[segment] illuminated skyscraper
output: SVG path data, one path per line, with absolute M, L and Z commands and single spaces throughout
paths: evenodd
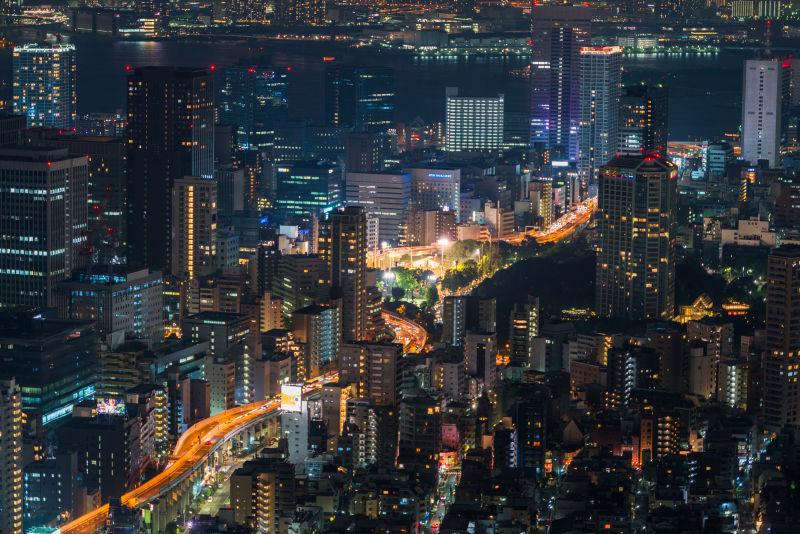
M 326 69 L 325 106 L 326 121 L 328 125 L 352 129 L 358 131 L 386 132 L 394 123 L 395 98 L 393 69 L 386 67 L 359 67 L 335 65 Z
M 213 104 L 214 97 L 212 76 L 205 70 L 164 67 L 147 67 L 134 70 L 128 77 L 128 124 L 127 133 L 128 161 L 127 185 L 129 237 L 128 241 L 129 261 L 167 272 L 171 271 L 168 265 L 171 259 L 172 206 L 171 200 L 174 181 L 187 176 L 213 180 L 214 113 Z
M 448 87 L 446 94 L 446 141 L 445 150 L 452 152 L 457 151 L 500 151 L 503 147 L 504 117 L 504 96 L 501 94 L 496 97 L 477 97 L 459 96 L 458 88 Z
M 783 246 L 773 251 L 769 256 L 767 269 L 766 336 L 766 352 L 763 357 L 763 389 L 762 416 L 765 428 L 770 431 L 777 432 L 787 427 L 797 428 L 800 424 L 800 380 L 797 375 L 800 364 L 800 247 L 792 246 Z
M 87 216 L 87 157 L 69 157 L 67 149 L 52 149 L 28 147 L 0 148 L 0 308 L 20 306 L 41 307 L 54 306 L 55 288 L 57 283 L 69 277 L 72 270 L 87 263 L 87 256 L 82 253 L 86 242 Z
M 744 78 L 742 116 L 742 158 L 755 165 L 761 160 L 767 160 L 772 168 L 778 162 L 781 133 L 781 121 L 783 72 L 780 62 L 770 59 L 744 61 Z
M 617 156 L 600 169 L 597 222 L 599 233 L 596 264 L 596 310 L 601 316 L 639 319 L 672 319 L 674 314 L 676 223 L 677 185 L 675 167 L 666 160 L 649 156 Z
M 103 264 L 118 263 L 119 256 L 124 254 L 127 215 L 125 197 L 126 147 L 123 139 L 101 135 L 81 135 L 58 133 L 53 130 L 33 131 L 27 134 L 28 141 L 41 146 L 66 148 L 72 157 L 86 156 L 88 167 L 88 221 L 89 227 L 87 249 L 91 262 Z
M 174 180 L 172 204 L 172 275 L 179 277 L 184 276 L 190 279 L 212 273 L 216 270 L 217 205 L 217 181 L 187 177 Z
M 0 379 L 13 378 L 25 394 L 22 398 L 22 407 L 30 424 L 46 427 L 72 414 L 74 405 L 88 399 L 93 399 L 98 378 L 97 337 L 94 324 L 90 322 L 55 320 L 44 317 L 37 312 L 23 312 L 0 315 Z
M 591 12 L 590 8 L 548 5 L 535 5 L 531 11 L 532 23 L 531 88 L 531 142 L 535 147 L 550 149 L 555 159 L 576 161 L 578 156 L 580 109 L 580 70 L 579 51 L 581 46 L 588 45 L 591 26 Z
M 7 380 L 0 380 L 0 488 L 0 532 L 11 534 L 23 534 L 23 501 L 22 412 L 20 388 L 13 379 Z
M 275 205 L 276 213 L 282 218 L 319 216 L 340 206 L 342 199 L 342 176 L 341 169 L 338 165 L 315 161 L 296 161 L 278 165 L 276 173 L 277 189 Z
M 217 105 L 219 122 L 233 125 L 236 129 L 236 142 L 242 148 L 250 148 L 262 150 L 271 148 L 274 142 L 275 123 L 286 116 L 287 104 L 288 69 L 271 66 L 263 57 L 254 63 L 244 62 L 237 65 L 218 69 L 219 75 L 217 83 Z
M 579 167 L 580 175 L 583 180 L 594 180 L 598 168 L 607 162 L 617 150 L 619 125 L 619 112 L 622 66 L 622 46 L 590 46 L 580 48 L 581 81 L 580 118 L 580 144 Z
M 625 154 L 639 154 L 653 152 L 666 154 L 668 133 L 668 101 L 667 88 L 661 84 L 649 84 L 641 83 L 624 87 L 620 101 L 619 152 Z
M 342 302 L 341 308 L 342 336 L 345 341 L 360 341 L 366 339 L 367 319 L 367 282 L 366 278 L 367 240 L 367 219 L 365 210 L 359 206 L 349 206 L 330 213 L 327 220 L 320 227 L 320 254 L 328 265 L 330 284 L 334 298 L 340 297 Z
M 161 273 L 143 270 L 127 270 L 123 265 L 110 268 L 104 264 L 93 268 L 74 271 L 72 278 L 57 285 L 56 298 L 59 318 L 94 322 L 100 335 L 105 336 L 122 331 L 128 339 L 138 339 L 151 345 L 161 342 L 164 336 L 164 323 L 163 286 Z
M 347 205 L 363 206 L 369 217 L 377 219 L 378 229 L 378 241 L 397 244 L 400 234 L 400 228 L 405 221 L 410 199 L 411 178 L 409 173 L 396 171 L 384 172 L 348 172 L 346 180 L 346 201 Z
M 460 216 L 461 169 L 453 166 L 439 165 L 410 167 L 404 169 L 411 174 L 411 204 L 416 208 L 428 211 L 453 211 L 457 222 Z
M 28 127 L 73 128 L 76 124 L 77 114 L 75 45 L 70 44 L 23 44 L 15 47 L 13 53 L 13 112 L 26 116 Z

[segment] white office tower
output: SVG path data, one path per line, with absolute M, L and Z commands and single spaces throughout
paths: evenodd
M 742 116 L 742 158 L 755 165 L 759 160 L 768 160 L 770 167 L 775 167 L 778 162 L 779 152 L 781 120 L 782 71 L 780 62 L 770 59 L 744 61 L 744 76 Z
M 503 145 L 504 119 L 504 95 L 500 94 L 495 97 L 475 97 L 459 96 L 458 88 L 448 87 L 446 91 L 446 138 L 445 149 L 449 152 L 469 151 L 482 152 L 500 151 Z

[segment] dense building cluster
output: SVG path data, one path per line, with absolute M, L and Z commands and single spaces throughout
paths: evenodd
M 796 48 L 795 8 L 779 1 L 534 3 L 530 5 L 467 0 L 445 3 L 216 0 L 207 4 L 175 2 L 71 2 L 67 8 L 6 2 L 0 12 L 9 36 L 11 81 L 0 90 L 0 534 L 178 533 L 309 534 L 324 532 L 436 533 L 790 533 L 800 529 L 800 91 L 800 63 L 784 48 Z M 741 61 L 741 128 L 696 142 L 671 137 L 675 93 L 663 79 L 633 79 L 631 57 L 697 52 L 697 45 L 752 44 L 760 57 Z M 157 39 L 165 45 L 188 38 L 182 45 L 239 39 L 249 44 L 223 65 L 126 65 L 123 109 L 109 114 L 78 98 L 81 70 L 109 39 Z M 485 58 L 525 56 L 501 92 L 448 79 L 433 102 L 415 101 L 410 121 L 402 93 L 415 85 L 392 60 L 408 54 L 416 68 L 435 56 L 468 63 L 480 80 Z M 318 77 L 296 72 L 280 51 L 293 46 L 312 48 Z M 32 40 L 39 27 L 64 33 Z

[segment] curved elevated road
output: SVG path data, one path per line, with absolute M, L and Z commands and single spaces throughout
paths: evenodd
M 393 312 L 386 310 L 382 310 L 382 316 L 387 325 L 394 330 L 396 341 L 403 343 L 403 349 L 405 353 L 419 353 L 424 351 L 428 341 L 428 333 L 423 327 L 414 321 L 403 317 Z
M 233 408 L 206 419 L 190 427 L 177 442 L 166 468 L 161 473 L 120 497 L 122 504 L 131 507 L 139 507 L 164 494 L 201 466 L 218 447 L 249 425 L 264 417 L 274 414 L 281 407 L 277 399 L 270 399 Z M 109 504 L 104 505 L 62 526 L 58 531 L 62 534 L 92 534 L 104 526 L 108 518 Z M 306 384 L 303 393 L 310 393 L 319 389 L 324 384 L 335 380 L 339 377 L 335 371 L 316 378 Z

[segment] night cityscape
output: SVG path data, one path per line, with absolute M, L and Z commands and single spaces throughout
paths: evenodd
M 469 0 L 142 0 L 0 0 L 0 534 L 589 534 L 800 534 L 800 3 L 786 0 Z

